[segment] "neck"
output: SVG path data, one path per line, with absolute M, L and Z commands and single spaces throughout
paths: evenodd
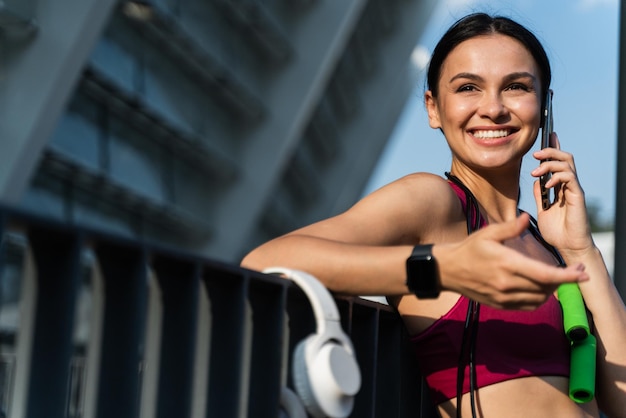
M 458 178 L 473 194 L 478 202 L 481 212 L 489 223 L 497 223 L 513 219 L 518 216 L 518 200 L 520 191 L 519 182 L 519 169 L 516 173 L 503 174 L 501 171 L 497 173 L 479 173 L 466 169 L 461 170 L 453 166 L 451 170 L 451 174 Z

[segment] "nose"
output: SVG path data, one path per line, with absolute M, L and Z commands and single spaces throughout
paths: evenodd
M 479 113 L 481 117 L 485 117 L 495 121 L 499 120 L 508 115 L 508 109 L 499 93 L 485 93 L 480 103 L 479 109 Z

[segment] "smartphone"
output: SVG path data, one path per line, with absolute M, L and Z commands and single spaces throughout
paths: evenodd
M 549 88 L 546 94 L 545 103 L 543 111 L 543 122 L 541 136 L 541 147 L 542 149 L 550 146 L 550 137 L 553 130 L 552 101 L 553 91 Z M 548 209 L 551 205 L 552 201 L 550 190 L 545 187 L 546 182 L 550 179 L 552 173 L 548 172 L 540 177 L 540 185 L 542 206 L 544 210 Z

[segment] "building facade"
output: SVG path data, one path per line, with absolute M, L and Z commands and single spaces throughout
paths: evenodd
M 14 0 L 0 4 L 3 49 L 0 108 L 1 149 L 0 196 L 4 204 L 67 223 L 161 243 L 233 263 L 256 244 L 297 227 L 345 210 L 358 199 L 415 82 L 409 58 L 436 2 L 429 0 L 162 0 L 149 1 L 79 0 L 56 1 Z

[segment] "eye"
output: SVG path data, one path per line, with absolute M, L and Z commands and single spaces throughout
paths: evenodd
M 513 83 L 507 87 L 506 90 L 515 90 L 530 91 L 530 87 L 522 83 Z
M 457 88 L 457 92 L 472 92 L 477 90 L 476 86 L 472 84 L 465 84 Z

